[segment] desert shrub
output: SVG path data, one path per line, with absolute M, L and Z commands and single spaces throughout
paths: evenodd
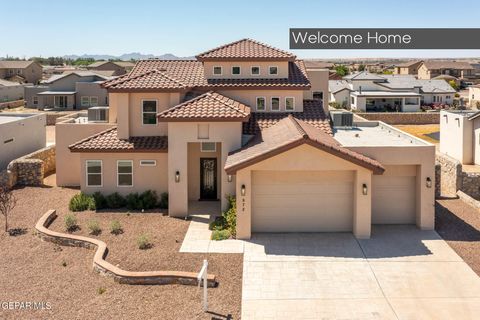
M 107 206 L 107 202 L 105 196 L 101 193 L 97 191 L 92 195 L 95 202 L 95 206 L 96 210 L 98 210 L 105 209 Z
M 71 199 L 69 205 L 70 210 L 75 212 L 89 210 L 95 210 L 95 202 L 93 197 L 89 195 L 87 195 L 83 193 L 81 193 L 74 195 Z
M 228 199 L 229 207 L 226 211 L 222 213 L 222 216 L 226 222 L 227 228 L 233 237 L 234 236 L 236 235 L 236 221 L 237 213 L 236 202 L 236 198 L 233 196 L 229 196 L 227 197 Z
M 106 199 L 107 207 L 113 209 L 117 209 L 125 206 L 125 199 L 117 192 L 116 192 L 107 196 Z
M 91 220 L 87 222 L 87 227 L 88 229 L 90 234 L 94 235 L 98 235 L 101 233 L 101 229 L 97 220 Z
M 137 245 L 139 249 L 143 250 L 148 249 L 152 247 L 152 242 L 151 244 L 150 238 L 147 234 L 143 234 L 139 236 L 137 240 Z
M 140 210 L 142 207 L 142 205 L 140 197 L 138 193 L 130 193 L 125 197 L 126 207 L 130 210 Z
M 72 232 L 76 230 L 78 227 L 77 220 L 75 215 L 71 213 L 67 214 L 64 219 L 65 227 L 68 232 Z
M 106 292 L 106 288 L 102 287 L 100 287 L 97 289 L 97 293 L 100 295 L 104 294 Z
M 330 101 L 329 106 L 336 109 L 340 109 L 341 107 L 340 103 L 336 102 L 331 102 Z
M 141 205 L 142 203 L 142 208 L 140 209 L 145 209 L 147 210 L 156 207 L 158 201 L 158 197 L 155 191 L 149 190 L 147 190 L 140 195 Z
M 110 225 L 110 229 L 111 233 L 115 235 L 119 235 L 119 234 L 123 233 L 123 229 L 119 221 L 117 220 L 113 220 Z
M 164 209 L 168 209 L 168 194 L 167 192 L 163 192 L 160 197 L 160 201 L 159 204 L 160 208 Z
M 222 230 L 228 228 L 227 223 L 223 215 L 221 216 L 216 217 L 214 221 L 210 222 L 209 227 L 210 230 Z
M 211 239 L 214 240 L 218 241 L 219 240 L 225 240 L 230 238 L 231 234 L 229 230 L 227 229 L 223 229 L 225 230 L 214 230 L 212 233 Z

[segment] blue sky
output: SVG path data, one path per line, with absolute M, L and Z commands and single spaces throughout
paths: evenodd
M 133 52 L 157 54 L 172 53 L 179 56 L 191 56 L 222 44 L 246 37 L 253 38 L 283 49 L 288 49 L 288 30 L 292 27 L 393 27 L 480 27 L 480 1 L 468 0 L 459 1 L 429 0 L 378 1 L 374 0 L 352 1 L 343 0 L 313 1 L 296 0 L 256 1 L 245 0 L 241 1 L 154 1 L 138 0 L 125 2 L 93 0 L 71 1 L 50 0 L 22 1 L 6 1 L 1 4 L 2 18 L 0 26 L 0 56 L 59 56 L 69 54 L 108 54 L 117 55 Z M 480 56 L 480 50 L 404 50 L 400 51 L 386 50 L 367 51 L 355 50 L 292 50 L 297 56 L 307 58 L 376 57 L 443 57 Z M 249 18 L 240 21 L 239 17 Z

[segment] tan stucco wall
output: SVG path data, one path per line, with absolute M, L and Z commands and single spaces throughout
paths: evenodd
M 354 171 L 353 202 L 353 232 L 359 238 L 367 238 L 370 236 L 371 224 L 371 210 L 370 195 L 366 196 L 362 194 L 362 185 L 365 184 L 370 187 L 372 172 L 364 168 L 310 146 L 306 145 L 302 145 L 238 171 L 236 177 L 237 215 L 237 238 L 244 239 L 249 239 L 251 235 L 252 207 L 252 172 L 264 170 L 303 171 L 332 171 L 341 170 Z M 246 196 L 241 196 L 241 187 L 244 184 L 246 188 Z
M 474 109 L 480 109 L 480 108 L 477 108 L 477 104 L 480 103 L 480 87 L 469 87 L 469 95 L 468 95 L 470 107 Z
M 167 153 L 80 153 L 80 166 L 81 188 L 82 191 L 89 194 L 98 191 L 106 195 L 116 192 L 125 195 L 134 192 L 142 192 L 148 190 L 153 190 L 157 192 L 157 195 L 168 191 L 167 178 Z M 86 187 L 86 160 L 102 160 L 103 180 L 103 187 Z M 133 187 L 117 187 L 117 160 L 133 160 Z M 140 166 L 140 160 L 156 160 L 156 166 Z
M 458 114 L 451 112 L 441 111 L 440 116 L 440 152 L 448 155 L 464 164 L 472 164 L 474 160 L 473 149 L 473 123 L 465 117 L 460 114 Z
M 328 114 L 329 92 L 328 88 L 329 74 L 329 70 L 325 69 L 307 69 L 307 74 L 311 84 L 311 89 L 307 91 L 304 91 L 304 99 L 313 99 L 313 92 L 323 92 L 323 101 L 324 109 Z
M 288 62 L 284 61 L 253 61 L 249 62 L 241 61 L 219 61 L 217 62 L 204 62 L 204 69 L 205 75 L 207 79 L 212 78 L 225 78 L 229 79 L 242 78 L 288 78 Z M 213 75 L 213 66 L 222 66 L 222 75 Z M 278 75 L 269 75 L 269 66 L 278 66 Z M 240 75 L 232 75 L 231 70 L 233 66 L 241 66 Z M 255 66 L 260 67 L 260 75 L 251 75 L 251 67 Z
M 295 103 L 295 108 L 294 112 L 299 112 L 303 111 L 303 90 L 218 90 L 219 93 L 226 96 L 243 103 L 251 107 L 253 113 L 256 111 L 256 97 L 266 97 L 266 112 L 279 112 L 279 111 L 271 111 L 271 97 L 280 97 L 280 113 L 285 111 L 285 97 L 294 97 Z
M 221 172 L 223 171 L 223 167 L 221 165 L 221 143 L 216 143 L 216 152 L 201 152 L 201 143 L 188 143 L 188 200 L 199 200 L 200 196 L 200 158 L 217 158 L 217 197 L 219 200 L 221 196 L 220 189 L 221 189 L 220 184 Z
M 80 171 L 78 167 L 80 164 L 80 157 L 79 153 L 71 153 L 68 147 L 70 145 L 94 134 L 105 130 L 114 126 L 113 124 L 97 123 L 83 124 L 67 123 L 57 123 L 55 127 L 56 159 L 56 182 L 58 186 L 80 186 L 81 181 L 80 176 Z
M 235 180 L 228 182 L 226 173 L 223 169 L 229 152 L 241 148 L 242 126 L 241 122 L 213 122 L 209 123 L 183 122 L 170 122 L 168 125 L 168 177 L 169 201 L 169 214 L 172 216 L 178 216 L 182 217 L 188 215 L 188 183 L 190 176 L 188 169 L 188 143 L 195 142 L 214 142 L 221 143 L 221 160 L 216 164 L 222 169 L 219 177 L 218 184 L 220 192 L 220 198 L 223 210 L 227 207 L 227 203 L 225 195 L 233 195 L 235 192 Z M 206 123 L 209 127 L 209 139 L 198 139 L 198 125 L 205 125 Z M 180 181 L 175 183 L 175 175 L 177 171 L 180 173 Z
M 432 77 L 429 69 L 422 63 L 419 67 L 418 70 L 418 79 L 431 79 L 431 77 Z
M 473 135 L 473 156 L 474 164 L 479 165 L 480 165 L 480 118 L 478 118 L 473 120 L 473 128 L 474 132 Z
M 350 91 L 348 90 L 343 90 L 331 95 L 331 101 L 339 103 L 341 106 L 345 105 L 345 107 L 349 107 L 351 105 L 350 100 Z

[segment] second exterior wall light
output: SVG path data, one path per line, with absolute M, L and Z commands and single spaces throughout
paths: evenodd
M 432 186 L 432 179 L 429 177 L 427 177 L 426 180 L 426 186 L 427 188 L 431 188 Z
M 363 195 L 367 195 L 368 193 L 367 183 L 366 185 L 365 182 L 362 186 L 362 191 Z
M 176 183 L 180 182 L 180 172 L 177 170 L 175 174 L 175 181 Z
M 244 184 L 242 184 L 241 189 L 241 195 L 244 196 L 246 195 L 246 188 Z
M 228 182 L 232 182 L 232 178 L 233 180 L 232 175 L 227 175 L 227 180 Z

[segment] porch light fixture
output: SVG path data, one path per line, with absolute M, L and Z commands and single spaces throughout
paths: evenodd
M 246 195 L 246 188 L 244 184 L 242 184 L 241 189 L 241 195 L 244 196 Z
M 368 189 L 366 184 L 363 184 L 362 187 L 362 191 L 363 195 L 367 195 L 368 193 Z
M 178 171 L 176 171 L 175 176 L 175 181 L 176 183 L 180 182 L 180 172 Z
M 232 175 L 227 175 L 227 180 L 228 182 L 232 182 Z
M 432 186 L 432 179 L 429 177 L 427 177 L 426 180 L 426 186 L 427 188 L 431 188 Z

